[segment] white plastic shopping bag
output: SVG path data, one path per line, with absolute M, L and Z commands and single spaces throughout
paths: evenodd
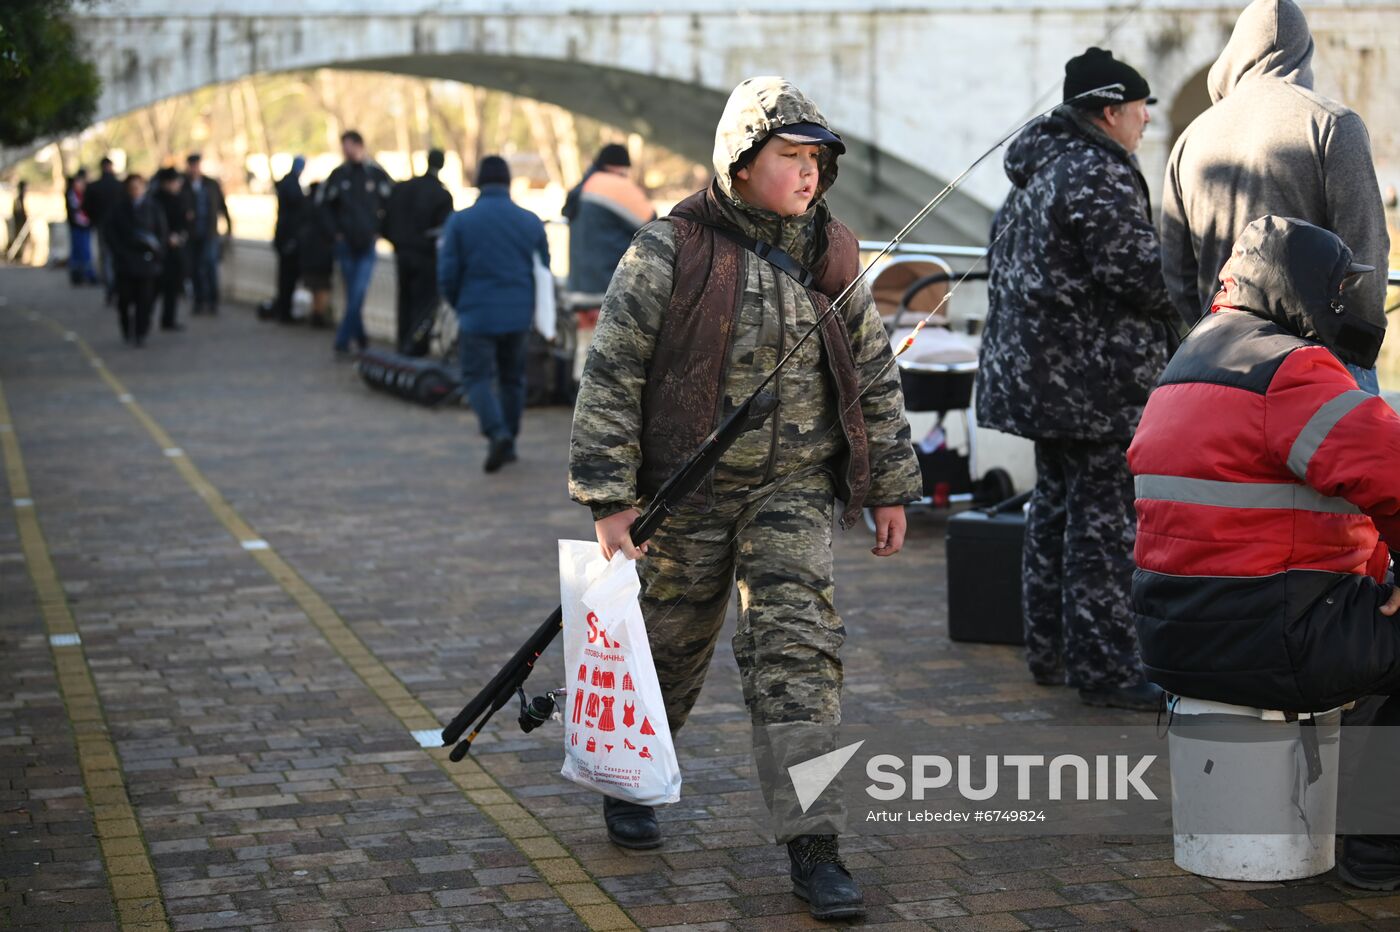
M 678 802 L 681 777 L 638 600 L 640 585 L 635 564 L 619 552 L 610 562 L 603 559 L 597 542 L 561 540 L 559 544 L 561 593 L 567 695 L 563 712 L 565 758 L 561 776 L 606 795 L 646 806 Z
M 546 340 L 555 341 L 557 334 L 557 317 L 555 287 L 555 281 L 551 270 L 536 254 L 533 258 L 533 266 L 535 289 L 535 302 L 534 327 Z

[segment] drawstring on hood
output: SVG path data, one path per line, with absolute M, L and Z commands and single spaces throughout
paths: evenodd
M 1366 368 L 1374 367 L 1384 336 L 1384 330 L 1362 320 L 1355 311 L 1357 286 L 1364 275 L 1374 274 L 1374 268 L 1354 262 L 1350 248 L 1334 234 L 1304 221 L 1267 215 L 1250 223 L 1236 241 L 1230 258 L 1221 272 L 1222 289 L 1213 301 L 1214 308 L 1225 307 L 1246 310 L 1270 320 L 1298 336 L 1322 343 L 1343 361 Z
M 1254 0 L 1240 15 L 1229 41 L 1208 74 L 1208 89 L 1212 103 L 1218 103 L 1247 78 L 1264 77 L 1294 83 L 1309 89 L 1313 87 L 1311 64 L 1314 44 L 1304 13 L 1293 0 Z

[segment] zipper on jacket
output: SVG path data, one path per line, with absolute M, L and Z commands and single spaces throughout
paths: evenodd
M 774 390 L 778 400 L 778 406 L 770 416 L 770 449 L 763 484 L 767 485 L 773 481 L 776 471 L 776 462 L 780 437 L 780 417 L 782 402 L 782 373 L 779 369 L 774 380 Z M 775 362 L 782 359 L 786 348 L 786 331 L 787 323 L 784 297 L 785 293 L 783 275 L 770 266 L 767 271 L 772 274 L 777 295 L 778 333 L 778 344 Z M 782 244 L 784 221 L 780 217 L 775 244 Z

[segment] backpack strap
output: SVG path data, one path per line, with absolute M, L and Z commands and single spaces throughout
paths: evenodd
M 785 251 L 768 243 L 746 235 L 730 227 L 710 222 L 688 214 L 683 214 L 678 217 L 709 228 L 716 233 L 748 250 L 792 278 L 806 290 L 814 287 L 816 279 L 813 273 Z

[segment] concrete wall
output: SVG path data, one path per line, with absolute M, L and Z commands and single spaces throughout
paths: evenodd
M 255 305 L 274 296 L 276 279 L 276 255 L 267 241 L 236 240 L 225 256 L 221 271 L 221 291 L 226 298 Z M 378 256 L 364 310 L 365 326 L 372 340 L 393 344 L 396 338 L 395 285 L 396 273 L 393 253 L 380 252 Z M 332 306 L 338 314 L 344 310 L 344 290 L 338 270 L 333 276 Z

